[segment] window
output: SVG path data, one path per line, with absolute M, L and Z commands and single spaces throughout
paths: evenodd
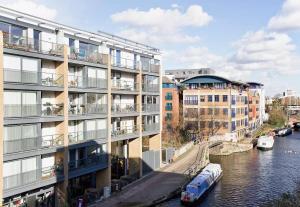
M 196 95 L 187 95 L 184 97 L 185 101 L 184 99 L 184 104 L 189 105 L 198 105 L 198 96 Z
M 228 96 L 227 95 L 223 95 L 223 102 L 228 102 Z
M 200 111 L 200 115 L 205 115 L 205 108 L 201 108 Z
M 172 100 L 172 93 L 171 92 L 167 92 L 165 98 L 167 100 Z
M 166 103 L 165 110 L 167 111 L 171 111 L 172 109 L 172 103 Z
M 219 102 L 219 95 L 216 95 L 214 96 L 215 102 Z
M 172 119 L 172 113 L 166 113 L 165 121 L 166 120 L 167 121 L 171 121 Z
M 203 129 L 206 127 L 206 122 L 204 121 L 200 121 L 200 128 Z
M 216 121 L 215 121 L 214 125 L 215 123 L 215 128 L 219 128 L 220 126 L 220 122 Z
M 213 128 L 213 121 L 209 121 L 208 124 L 208 126 L 209 128 Z
M 205 96 L 204 95 L 200 95 L 200 102 L 205 102 Z
M 224 129 L 228 129 L 228 122 L 223 122 L 223 127 Z
M 208 95 L 208 102 L 212 102 L 213 100 L 213 99 L 212 95 Z
M 226 116 L 228 115 L 228 109 L 227 108 L 223 108 L 223 115 L 227 115 Z
M 71 38 L 69 38 L 69 46 L 71 50 L 73 49 L 74 51 L 75 47 L 75 40 Z
M 208 111 L 208 115 L 212 115 L 213 113 L 213 108 L 209 108 Z

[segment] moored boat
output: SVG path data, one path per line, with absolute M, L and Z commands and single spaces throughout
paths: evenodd
M 202 197 L 214 184 L 218 182 L 218 181 L 222 176 L 222 169 L 220 164 L 216 164 L 210 163 L 203 169 L 201 173 L 196 176 L 186 187 L 184 191 L 182 191 L 181 196 L 181 202 L 184 204 L 192 204 Z
M 279 136 L 283 136 L 281 137 L 286 136 L 293 134 L 292 133 L 292 129 L 290 128 L 284 128 L 280 130 L 279 130 L 277 135 Z
M 274 140 L 273 136 L 262 136 L 258 138 L 257 145 L 257 149 L 264 150 L 269 150 L 273 149 Z
M 298 123 L 294 123 L 294 130 L 296 131 L 300 131 L 300 122 L 296 122 Z

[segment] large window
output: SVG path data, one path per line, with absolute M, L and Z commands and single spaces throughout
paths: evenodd
M 215 102 L 219 102 L 219 95 L 216 95 L 214 96 Z
M 208 95 L 208 102 L 213 102 L 213 96 L 212 95 Z
M 196 95 L 187 95 L 183 98 L 185 98 L 184 103 L 184 104 L 189 105 L 198 105 L 198 96 Z
M 223 95 L 223 102 L 228 102 L 228 96 L 227 95 Z

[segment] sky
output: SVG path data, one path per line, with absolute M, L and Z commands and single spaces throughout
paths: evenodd
M 192 0 L 178 1 L 163 0 L 150 0 L 146 1 L 134 0 L 62 0 L 0 0 L 0 5 L 65 24 L 94 32 L 99 30 L 114 34 L 159 48 L 162 53 L 162 64 L 163 70 L 174 69 L 189 69 L 207 67 L 215 69 L 216 74 L 237 80 L 262 82 L 265 86 L 267 95 L 274 95 L 282 92 L 287 89 L 296 90 L 300 94 L 300 0 Z

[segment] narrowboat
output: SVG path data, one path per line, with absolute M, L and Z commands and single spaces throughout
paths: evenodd
M 258 138 L 257 145 L 257 149 L 262 150 L 269 150 L 273 149 L 274 140 L 273 136 L 262 136 Z

